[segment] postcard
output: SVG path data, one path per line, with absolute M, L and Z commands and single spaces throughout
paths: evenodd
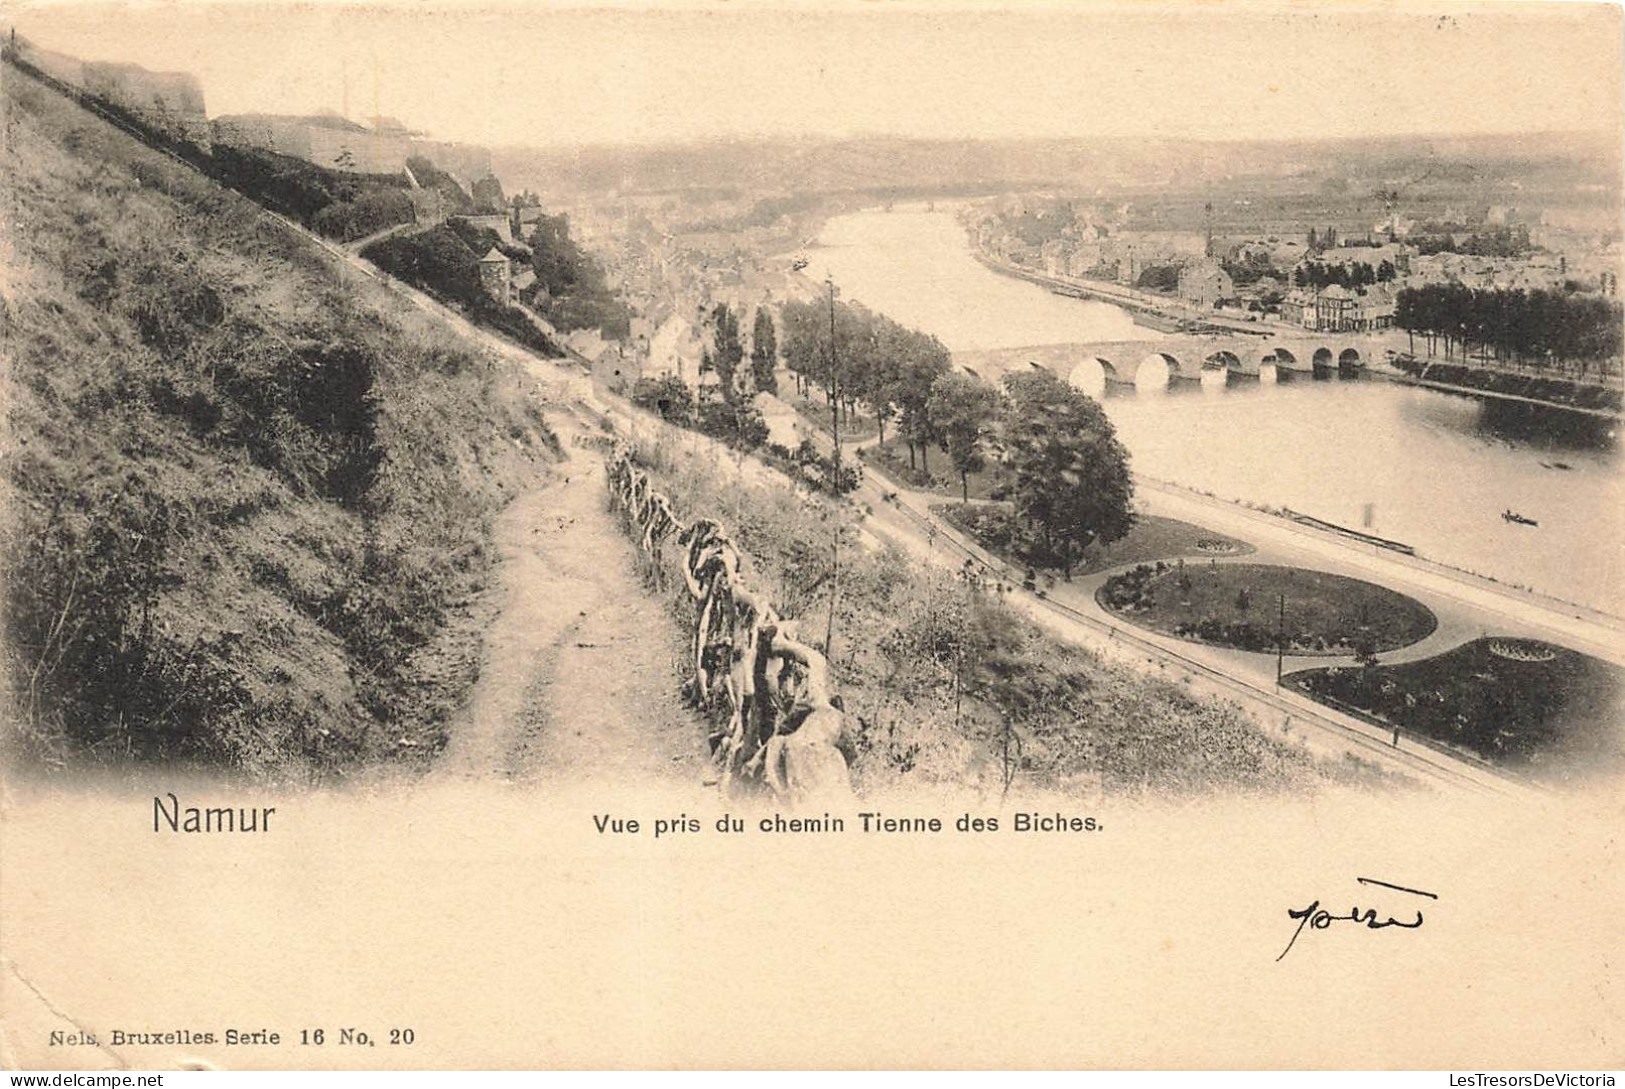
M 1625 617 L 1623 40 L 1619 6 L 1581 3 L 1020 3 L 45 2 L 4 10 L 3 308 L 0 1062 L 8 1071 L 994 1068 L 1602 1071 L 1621 1066 Z

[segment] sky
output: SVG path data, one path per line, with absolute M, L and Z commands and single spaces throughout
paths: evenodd
M 91 59 L 131 61 L 154 69 L 190 71 L 202 80 L 209 114 L 348 109 L 350 116 L 390 115 L 435 136 L 498 146 L 685 141 L 751 135 L 895 134 L 927 138 L 1162 136 L 1238 139 L 1622 129 L 1621 11 L 1611 6 L 1551 1 L 1492 6 L 1437 0 L 1428 10 L 1403 4 L 1097 3 L 851 3 L 839 0 L 793 6 L 761 2 L 573 6 L 436 0 L 416 3 L 55 3 L 9 3 L 3 20 L 40 45 Z

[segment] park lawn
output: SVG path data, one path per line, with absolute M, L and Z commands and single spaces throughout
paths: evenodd
M 1195 563 L 1177 567 L 1160 561 L 1154 566 L 1143 564 L 1107 580 L 1096 594 L 1101 605 L 1123 618 L 1156 631 L 1187 640 L 1254 651 L 1274 651 L 1279 617 L 1278 596 L 1285 596 L 1284 632 L 1288 654 L 1350 654 L 1362 632 L 1368 633 L 1376 651 L 1391 650 L 1417 642 L 1437 628 L 1437 617 L 1420 602 L 1376 584 L 1319 571 L 1274 565 Z
M 1077 576 L 1148 561 L 1208 557 L 1220 555 L 1233 557 L 1253 553 L 1252 545 L 1177 519 L 1139 514 L 1127 535 L 1110 545 L 1092 547 L 1072 571 Z M 1003 560 L 1024 567 L 1042 568 L 1025 541 L 1024 527 L 1010 504 L 1005 503 L 933 504 L 930 509 Z
M 833 435 L 830 406 L 818 399 L 798 397 L 792 393 L 787 400 L 803 419 L 825 433 Z M 842 443 L 863 441 L 878 436 L 878 424 L 872 416 L 856 413 L 849 418 L 843 415 L 840 427 L 840 436 Z
M 887 442 L 863 447 L 859 453 L 867 462 L 910 488 L 952 496 L 957 499 L 962 497 L 961 480 L 946 452 L 936 447 L 930 451 L 929 474 L 910 464 L 907 444 L 891 435 L 889 430 Z M 968 495 L 971 500 L 1003 500 L 1009 483 L 1009 474 L 991 463 L 987 469 L 968 475 Z
M 1530 640 L 1479 638 L 1431 658 L 1366 670 L 1355 668 L 1305 670 L 1288 675 L 1285 683 L 1319 701 L 1475 755 L 1495 765 L 1549 780 L 1625 770 L 1625 732 L 1619 711 L 1625 698 L 1625 669 L 1576 651 Z M 1511 659 L 1490 649 L 1495 646 L 1533 649 L 1553 655 L 1547 661 Z

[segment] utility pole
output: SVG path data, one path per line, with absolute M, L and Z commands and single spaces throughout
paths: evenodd
M 832 550 L 832 569 L 831 592 L 824 645 L 824 653 L 827 660 L 833 655 L 833 635 L 835 614 L 839 593 L 840 553 L 839 549 L 841 529 L 838 513 L 831 516 L 835 519 L 833 529 L 831 546 Z
M 1279 611 L 1278 615 L 1277 646 L 1277 672 L 1276 685 L 1278 689 L 1282 683 L 1284 652 L 1284 593 L 1278 596 Z
M 840 413 L 838 360 L 835 342 L 835 290 L 832 278 L 827 278 L 829 299 L 831 380 L 834 393 L 832 400 L 832 427 L 834 443 L 833 466 L 834 487 L 832 492 L 838 503 L 832 507 L 833 528 L 832 539 L 832 581 L 824 651 L 826 658 L 832 657 L 834 622 L 839 593 L 841 523 L 838 502 L 841 492 L 841 467 L 839 431 Z
M 830 357 L 832 386 L 834 391 L 832 399 L 832 425 L 834 449 L 833 458 L 833 469 L 835 482 L 834 491 L 838 497 L 841 493 L 841 447 L 839 431 L 840 417 L 840 390 L 839 379 L 840 375 L 835 341 L 836 335 L 835 288 L 832 279 L 827 278 L 830 325 Z

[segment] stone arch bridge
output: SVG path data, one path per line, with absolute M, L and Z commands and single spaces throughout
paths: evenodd
M 1041 367 L 1074 382 L 1080 369 L 1097 364 L 1109 385 L 1134 386 L 1144 366 L 1164 368 L 1168 382 L 1201 382 L 1204 373 L 1223 371 L 1233 378 L 1258 378 L 1271 367 L 1278 378 L 1286 374 L 1331 376 L 1357 373 L 1382 352 L 1381 344 L 1372 338 L 1343 335 L 1272 336 L 1218 335 L 1183 335 L 1137 340 L 1057 344 L 952 353 L 955 363 L 990 381 L 1031 366 Z

